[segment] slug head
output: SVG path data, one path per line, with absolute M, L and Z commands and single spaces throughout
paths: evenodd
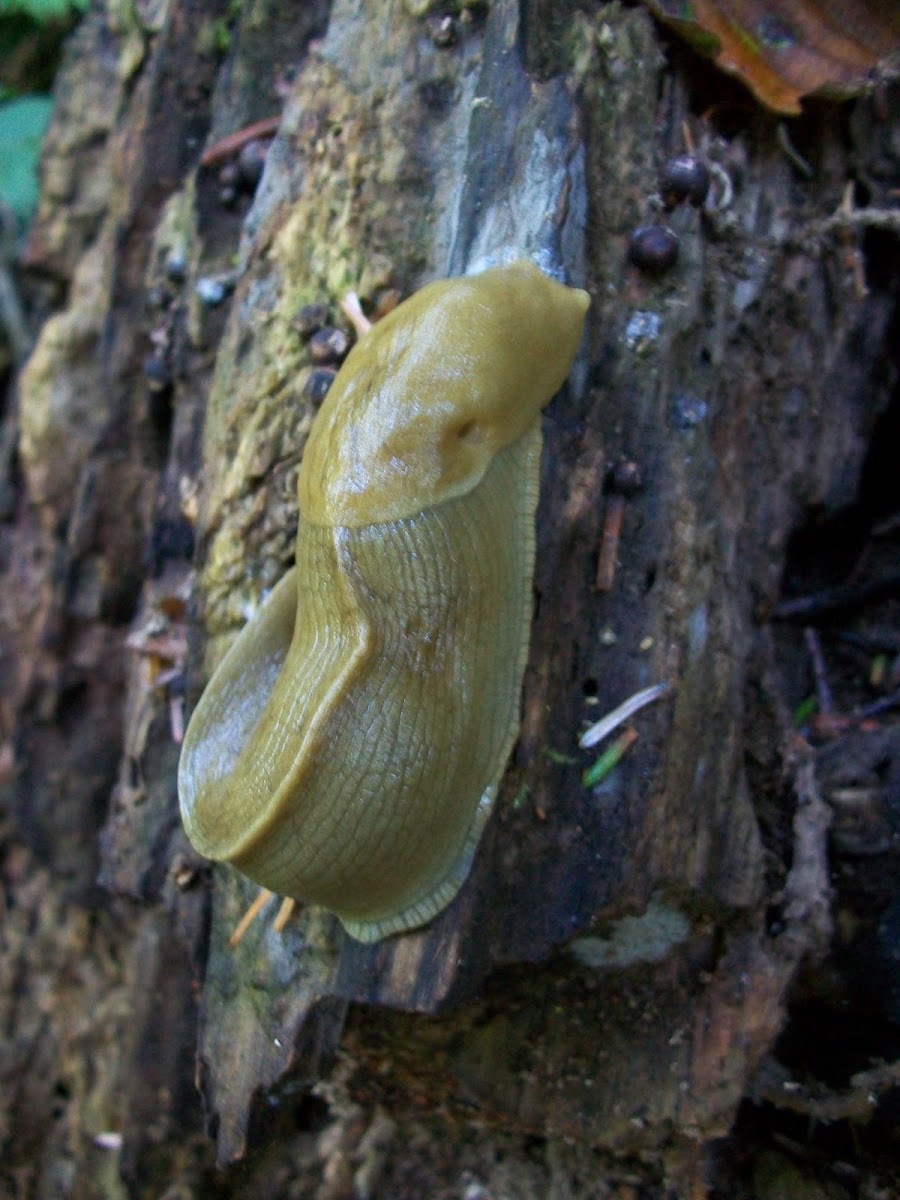
M 499 449 L 518 440 L 566 379 L 577 351 L 589 298 L 586 292 L 557 283 L 525 259 L 478 275 L 439 281 L 424 287 L 382 320 L 354 347 L 335 379 L 310 433 L 299 472 L 298 497 L 301 513 L 312 525 L 356 528 L 406 518 L 475 488 Z

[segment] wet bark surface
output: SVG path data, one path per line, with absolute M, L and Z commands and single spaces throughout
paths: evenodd
M 897 95 L 888 85 L 848 105 L 816 101 L 788 128 L 662 32 L 641 8 L 464 7 L 447 27 L 413 5 L 251 3 L 239 11 L 175 0 L 121 16 L 92 12 L 72 39 L 45 157 L 42 205 L 24 254 L 23 285 L 42 326 L 30 361 L 5 394 L 0 542 L 0 724 L 6 917 L 2 960 L 5 1187 L 14 1195 L 304 1195 L 700 1195 L 709 1186 L 773 1196 L 783 1177 L 836 1178 L 791 1123 L 803 1116 L 844 1123 L 856 1195 L 878 1195 L 900 1006 L 896 969 L 897 741 L 888 703 L 864 720 L 852 715 L 889 691 L 896 636 L 896 488 L 887 447 L 896 433 Z M 303 304 L 323 303 L 335 323 L 350 288 L 371 311 L 388 293 L 525 254 L 592 293 L 588 332 L 572 378 L 546 412 L 533 625 L 519 739 L 469 881 L 427 929 L 363 948 L 322 911 L 302 911 L 279 933 L 267 909 L 235 949 L 227 939 L 256 890 L 229 868 L 199 861 L 180 830 L 175 777 L 183 720 L 229 640 L 291 562 L 297 467 L 315 410 L 310 355 L 293 322 Z M 588 787 L 582 775 L 599 754 L 577 744 L 588 723 L 655 682 L 671 690 L 631 720 L 638 737 L 611 775 Z M 708 205 L 660 209 L 659 166 L 689 148 L 713 166 Z M 678 235 L 678 263 L 652 274 L 628 259 L 634 229 L 664 223 Z M 783 598 L 848 585 L 849 603 L 791 615 Z M 245 153 L 222 140 L 266 118 L 280 117 L 274 139 Z M 612 577 L 597 587 L 598 555 L 614 519 L 622 524 Z M 634 462 L 643 484 L 617 495 L 608 469 Z M 859 602 L 859 588 L 887 579 L 880 600 Z M 878 655 L 889 663 L 879 686 L 868 668 Z

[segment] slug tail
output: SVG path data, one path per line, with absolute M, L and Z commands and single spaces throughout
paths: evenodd
M 367 944 L 426 925 L 453 900 L 471 870 L 479 839 L 487 822 L 519 730 L 521 684 L 527 660 L 532 609 L 532 582 L 542 434 L 536 421 L 524 436 L 497 454 L 479 490 L 436 510 L 429 527 L 436 548 L 419 559 L 419 578 L 427 561 L 434 577 L 423 587 L 426 593 L 450 597 L 449 608 L 439 616 L 438 626 L 474 625 L 479 637 L 453 637 L 453 646 L 466 646 L 471 657 L 449 675 L 468 681 L 466 688 L 427 693 L 427 709 L 442 716 L 430 739 L 431 758 L 420 767 L 416 786 L 406 796 L 406 837 L 386 850 L 370 843 L 364 860 L 370 874 L 364 891 L 353 877 L 332 892 L 326 903 L 352 937 Z M 466 811 L 465 795 L 478 797 L 452 836 L 438 824 L 424 825 L 424 814 L 435 801 L 445 820 Z M 418 833 L 416 883 L 402 857 L 412 829 Z M 481 580 L 471 592 L 463 592 L 464 580 L 454 578 L 453 569 L 465 562 L 464 581 Z M 372 897 L 377 886 L 378 902 L 365 907 L 366 896 Z M 445 553 L 436 551 L 443 538 L 450 543 Z
M 362 919 L 336 914 L 346 932 L 357 941 L 367 944 L 375 943 L 389 936 L 413 931 L 427 924 L 450 904 L 469 875 L 478 844 L 493 807 L 498 789 L 492 785 L 482 794 L 462 850 L 440 882 L 399 912 L 382 918 Z

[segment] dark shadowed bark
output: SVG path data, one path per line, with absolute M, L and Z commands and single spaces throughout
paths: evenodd
M 776 1148 L 755 1167 L 715 1157 L 739 1114 L 797 1110 L 830 1121 L 872 1114 L 897 1073 L 856 1077 L 896 1054 L 897 751 L 888 719 L 832 727 L 824 750 L 794 732 L 793 709 L 811 689 L 807 639 L 777 613 L 782 591 L 865 579 L 859 546 L 890 580 L 892 528 L 873 544 L 867 531 L 900 500 L 884 445 L 896 432 L 897 248 L 897 91 L 886 85 L 851 103 L 816 101 L 789 127 L 660 31 L 643 7 L 495 2 L 456 8 L 449 23 L 412 1 L 221 4 L 171 0 L 115 16 L 92 10 L 71 42 L 43 166 L 43 201 L 25 253 L 23 284 L 44 325 L 3 412 L 0 634 L 5 916 L 0 995 L 8 1038 L 0 1060 L 4 1187 L 13 1195 L 528 1196 L 702 1195 L 711 1181 L 780 1175 Z M 519 739 L 470 877 L 453 904 L 424 930 L 362 947 L 322 910 L 302 910 L 278 933 L 268 908 L 234 949 L 227 938 L 257 890 L 233 871 L 198 860 L 180 828 L 175 781 L 181 724 L 231 637 L 292 560 L 297 466 L 314 413 L 309 353 L 293 322 L 302 304 L 324 303 L 335 322 L 348 289 L 373 309 L 386 293 L 524 254 L 592 293 L 587 336 L 570 380 L 546 411 L 533 627 Z M 814 1011 L 824 1030 L 838 1011 L 873 1023 L 843 1079 L 799 1077 L 795 1014 Z M 642 688 L 663 682 L 670 690 L 630 722 L 639 737 L 612 773 L 593 787 L 582 776 L 600 752 L 578 749 L 583 728 Z M 714 168 L 708 205 L 660 210 L 659 167 L 691 148 Z M 678 234 L 678 262 L 654 274 L 628 261 L 632 231 L 659 222 Z M 263 177 L 221 139 L 270 117 Z M 599 548 L 618 507 L 622 531 L 610 586 L 597 587 Z M 609 483 L 610 465 L 635 462 L 643 483 L 622 498 Z M 874 618 L 886 645 L 895 626 L 890 582 Z M 834 701 L 841 713 L 870 697 L 854 675 Z M 856 986 L 867 969 L 885 981 L 875 990 Z

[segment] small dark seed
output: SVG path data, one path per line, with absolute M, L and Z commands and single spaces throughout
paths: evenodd
M 219 194 L 219 200 L 223 207 L 230 208 L 236 204 L 237 200 L 237 189 L 233 187 L 220 187 Z
M 151 355 L 144 362 L 143 370 L 148 387 L 152 392 L 163 392 L 171 386 L 172 380 L 171 373 L 165 361 L 157 355 Z
M 610 486 L 612 490 L 626 496 L 631 496 L 635 494 L 643 487 L 644 481 L 642 468 L 639 464 L 631 460 L 624 460 L 617 463 L 613 468 L 610 475 Z
M 313 361 L 321 364 L 339 362 L 345 357 L 349 349 L 350 341 L 346 332 L 340 328 L 326 326 L 313 334 L 309 341 L 309 353 Z
M 235 188 L 238 184 L 240 176 L 237 164 L 231 161 L 224 164 L 220 169 L 218 176 L 218 182 L 223 187 Z
M 172 282 L 179 283 L 183 282 L 187 273 L 187 264 L 184 255 L 174 250 L 167 258 L 165 262 L 165 271 L 167 276 Z
M 301 307 L 292 320 L 292 326 L 302 337 L 307 338 L 323 327 L 327 319 L 328 313 L 325 305 L 317 303 L 311 303 Z
M 237 161 L 237 168 L 242 185 L 249 191 L 255 190 L 262 175 L 270 142 L 268 139 L 261 139 L 257 138 L 246 143 L 240 150 Z
M 685 201 L 696 207 L 701 206 L 705 200 L 710 186 L 710 171 L 702 160 L 690 155 L 683 155 L 670 160 L 662 170 L 660 182 L 660 189 L 665 207 L 670 209 Z
M 317 406 L 322 403 L 336 375 L 336 369 L 329 367 L 320 367 L 311 371 L 305 380 L 302 391 L 305 398 L 313 404 Z
M 671 268 L 677 260 L 679 247 L 678 238 L 672 230 L 663 226 L 647 226 L 636 229 L 632 234 L 629 245 L 629 257 L 633 263 L 643 271 L 654 274 L 663 272 Z
M 455 19 L 450 15 L 433 14 L 428 20 L 428 27 L 429 35 L 434 44 L 440 48 L 445 48 L 454 44 L 457 39 L 457 29 Z
M 207 307 L 215 307 L 222 303 L 228 293 L 228 288 L 222 280 L 211 277 L 202 277 L 197 280 L 195 291 L 201 302 Z

